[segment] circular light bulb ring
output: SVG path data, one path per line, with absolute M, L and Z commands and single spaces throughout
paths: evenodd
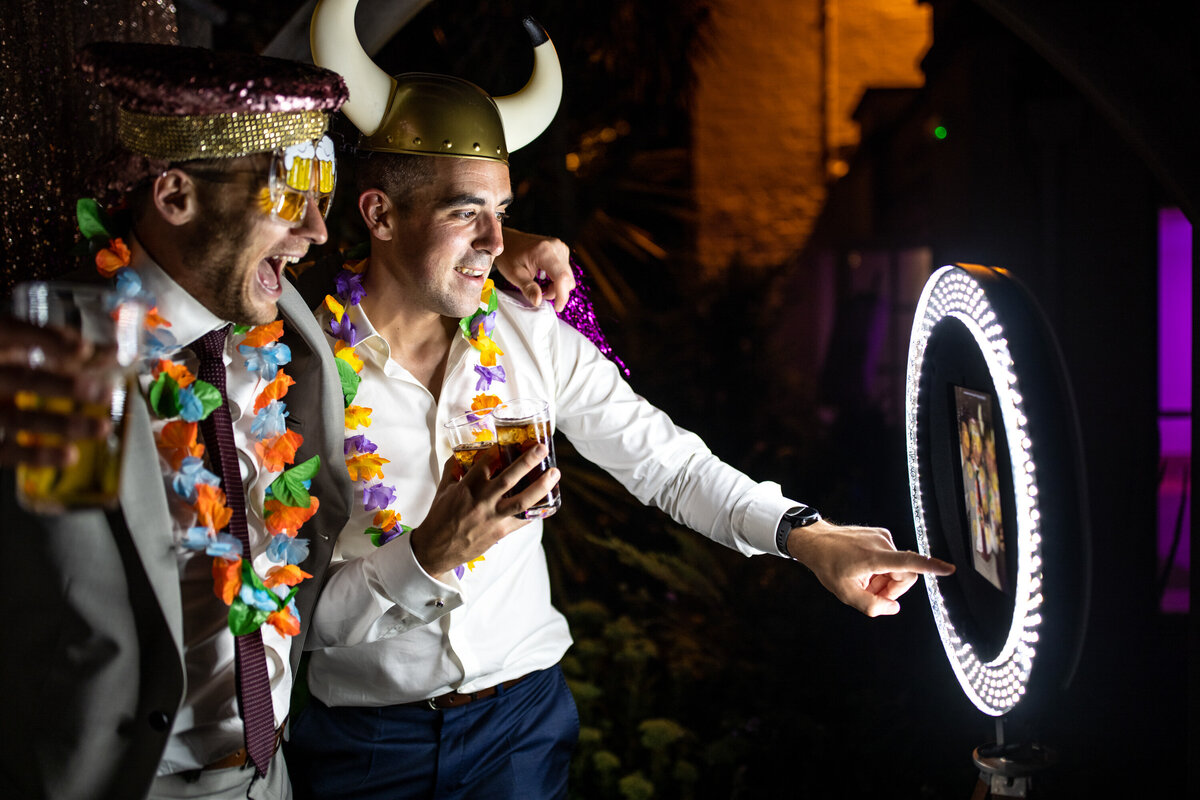
M 984 662 L 954 624 L 935 576 L 924 576 L 935 623 L 950 663 L 967 696 L 978 709 L 991 716 L 1000 716 L 1012 710 L 1025 694 L 1037 650 L 1042 604 L 1042 557 L 1038 478 L 1020 384 L 1014 366 L 1003 321 L 997 316 L 986 289 L 967 268 L 951 265 L 937 270 L 926 283 L 918 304 L 909 347 L 905 401 L 908 468 L 912 508 L 919 552 L 931 555 L 919 457 L 921 382 L 927 348 L 935 326 L 946 319 L 955 319 L 969 331 L 986 363 L 995 392 L 999 414 L 1006 436 L 1015 496 L 1017 564 L 1014 609 L 1005 642 L 996 657 Z

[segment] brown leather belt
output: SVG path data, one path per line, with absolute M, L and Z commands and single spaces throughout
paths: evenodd
M 436 710 L 441 710 L 461 707 L 475 701 L 489 698 L 494 696 L 501 690 L 507 690 L 524 680 L 529 675 L 524 675 L 501 683 L 497 685 L 469 693 L 462 693 L 454 691 L 424 700 L 401 704 L 402 707 L 424 708 Z
M 206 765 L 202 769 L 206 771 L 211 770 L 216 770 L 246 766 L 249 757 L 246 747 L 243 746 L 236 751 L 225 757 Z M 272 756 L 277 752 L 283 739 L 286 723 L 286 718 L 276 731 L 272 751 Z

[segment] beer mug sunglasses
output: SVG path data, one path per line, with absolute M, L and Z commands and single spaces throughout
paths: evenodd
M 318 212 L 324 217 L 328 216 L 336 183 L 336 166 L 333 141 L 327 135 L 316 141 L 303 142 L 275 150 L 272 156 L 269 175 L 269 208 L 264 208 L 273 218 L 291 227 L 299 227 L 303 222 L 311 199 L 315 201 Z

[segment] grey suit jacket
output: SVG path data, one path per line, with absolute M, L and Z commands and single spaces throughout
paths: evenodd
M 7 556 L 0 587 L 6 630 L 0 650 L 0 689 L 4 692 L 0 715 L 0 798 L 137 798 L 146 796 L 186 688 L 182 643 L 183 622 L 175 544 L 146 403 L 133 396 L 127 410 L 120 510 L 112 512 L 88 511 L 52 516 L 29 515 L 15 503 L 13 473 L 0 473 L 0 527 Z M 343 405 L 337 373 L 322 333 L 296 291 L 286 283 L 280 305 L 294 358 L 287 371 L 297 382 L 288 392 L 289 424 L 305 437 L 297 462 L 319 453 L 323 466 L 313 490 L 321 504 L 302 532 L 310 539 L 310 555 L 301 567 L 314 575 L 296 595 L 303 630 L 292 642 L 292 668 L 297 667 L 307 626 L 336 537 L 348 517 L 352 486 L 342 465 Z

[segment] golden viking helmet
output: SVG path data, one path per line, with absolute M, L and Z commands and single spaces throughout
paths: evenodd
M 362 47 L 353 24 L 358 0 L 319 0 L 310 25 L 310 41 L 314 63 L 343 75 L 351 96 L 341 109 L 363 135 L 360 150 L 489 159 L 507 163 L 509 153 L 529 143 L 549 125 L 557 110 L 562 95 L 562 72 L 555 49 L 541 25 L 528 16 L 523 23 L 534 47 L 535 60 L 532 75 L 524 88 L 511 95 L 494 98 L 471 82 L 454 77 L 424 73 L 407 73 L 391 77 L 378 67 Z

